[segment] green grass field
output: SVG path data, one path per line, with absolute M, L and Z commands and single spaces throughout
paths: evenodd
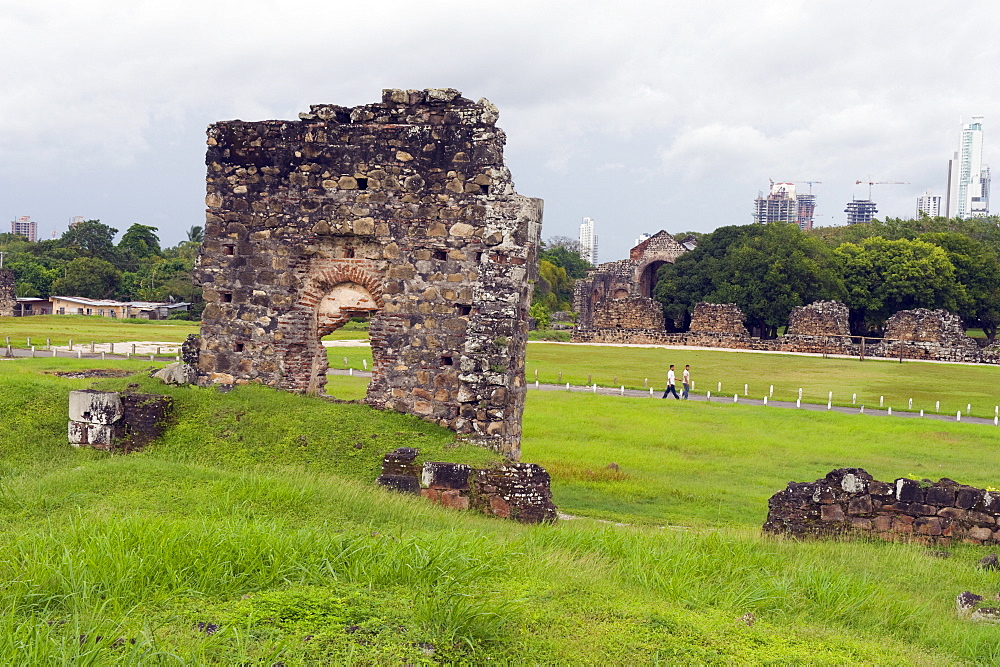
M 622 664 L 645 663 L 992 663 L 1000 661 L 1000 633 L 956 618 L 953 598 L 964 589 L 993 596 L 998 574 L 974 567 L 989 549 L 961 545 L 942 549 L 872 542 L 801 542 L 760 536 L 767 498 L 790 481 L 811 481 L 840 466 L 862 466 L 881 480 L 910 475 L 1000 487 L 1000 429 L 987 426 L 558 392 L 528 392 L 522 458 L 547 466 L 560 510 L 581 517 L 551 526 L 526 526 L 448 510 L 384 492 L 372 485 L 382 454 L 400 445 L 419 447 L 425 459 L 487 464 L 492 453 L 455 443 L 453 434 L 411 417 L 246 385 L 224 395 L 214 389 L 164 386 L 144 376 L 92 381 L 55 377 L 50 371 L 103 367 L 144 371 L 161 364 L 44 358 L 0 361 L 0 578 L 0 655 L 10 664 L 76 663 L 321 664 L 523 663 Z M 162 440 L 141 453 L 120 457 L 66 446 L 66 395 L 74 387 L 124 388 L 129 382 L 174 397 L 177 417 Z M 655 362 L 634 358 L 635 349 L 592 348 L 590 357 L 576 357 L 577 346 L 530 345 L 529 365 L 561 350 L 567 356 L 546 361 L 563 369 Z M 905 370 L 945 369 L 955 390 L 989 383 L 984 368 L 907 363 Z M 781 372 L 821 380 L 827 360 L 783 356 Z M 771 355 L 719 353 L 733 374 L 775 361 Z M 362 397 L 367 380 L 334 375 L 328 393 L 347 399 Z M 892 382 L 881 363 L 844 362 L 864 370 L 864 382 Z M 706 374 L 713 359 L 704 357 L 693 367 Z M 749 611 L 757 620 L 751 628 L 737 620 Z

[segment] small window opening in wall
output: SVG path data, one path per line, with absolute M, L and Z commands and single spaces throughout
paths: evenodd
M 238 353 L 242 353 L 244 350 L 244 343 L 240 342 L 235 343 L 235 351 Z
M 232 256 L 235 254 L 235 246 L 231 245 L 224 245 L 223 248 L 223 255 Z
M 368 179 L 364 177 L 356 177 L 357 186 L 359 190 L 366 190 L 368 186 Z
M 486 185 L 481 185 L 480 187 L 483 195 L 489 195 L 489 192 L 490 186 Z
M 354 258 L 355 256 L 355 252 L 354 248 L 349 247 L 344 249 L 344 257 L 347 258 Z
M 476 252 L 475 255 L 475 259 L 476 263 L 480 263 L 482 260 L 483 253 L 481 252 Z
M 470 315 L 472 310 L 472 306 L 465 304 L 459 304 L 458 307 L 458 311 L 460 315 L 465 316 Z
M 224 292 L 220 294 L 221 300 L 221 302 L 225 303 L 229 303 L 232 302 L 232 293 L 230 292 Z
M 443 355 L 441 358 L 441 362 L 443 366 L 449 366 L 453 365 L 453 357 L 450 355 Z
M 433 259 L 443 261 L 448 259 L 448 253 L 443 250 L 434 250 L 433 253 Z

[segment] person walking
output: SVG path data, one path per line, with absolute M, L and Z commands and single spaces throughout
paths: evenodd
M 682 394 L 682 398 L 685 400 L 689 400 L 689 392 L 691 383 L 690 376 L 690 365 L 685 365 L 685 368 L 682 374 L 682 383 L 683 387 Z
M 666 399 L 668 394 L 672 393 L 675 399 L 679 400 L 679 396 L 677 393 L 675 385 L 675 377 L 674 366 L 672 363 L 669 367 L 667 378 L 667 386 L 665 392 L 661 398 Z

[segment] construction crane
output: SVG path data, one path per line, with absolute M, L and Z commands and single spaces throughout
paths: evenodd
M 822 184 L 822 181 L 801 180 L 803 181 L 791 181 L 792 183 L 799 184 L 809 184 L 809 194 L 813 194 L 811 192 L 813 184 Z
M 876 185 L 889 184 L 909 184 L 909 182 L 897 182 L 889 181 L 875 182 L 870 180 L 871 177 L 869 175 L 869 180 L 857 180 L 855 184 L 867 184 L 869 188 L 869 193 L 868 200 L 871 201 L 872 199 L 872 186 Z

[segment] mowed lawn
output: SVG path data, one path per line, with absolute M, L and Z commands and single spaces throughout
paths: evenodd
M 685 364 L 690 364 L 697 393 L 719 395 L 718 382 L 722 383 L 721 394 L 730 398 L 737 392 L 742 396 L 746 384 L 749 397 L 760 399 L 774 387 L 773 399 L 794 402 L 801 387 L 804 402 L 826 403 L 832 391 L 834 405 L 852 405 L 853 394 L 857 394 L 857 405 L 878 406 L 880 397 L 895 410 L 905 410 L 913 399 L 913 410 L 934 411 L 936 402 L 940 400 L 940 412 L 952 415 L 972 404 L 972 415 L 993 418 L 996 405 L 1000 405 L 1000 366 L 945 364 L 908 361 L 866 360 L 728 351 L 699 351 L 663 348 L 633 348 L 532 342 L 528 345 L 527 379 L 534 382 L 536 370 L 540 382 L 580 385 L 595 382 L 599 385 L 643 389 L 645 380 L 662 393 L 669 364 L 674 363 L 678 379 Z
M 784 408 L 609 396 L 530 389 L 524 416 L 522 460 L 542 464 L 551 474 L 556 505 L 569 514 L 633 523 L 670 524 L 689 526 L 761 526 L 767 514 L 767 499 L 791 481 L 813 481 L 840 467 L 859 467 L 886 481 L 913 475 L 936 480 L 945 476 L 971 485 L 1000 487 L 1000 428 L 987 425 L 793 410 Z M 363 397 L 367 379 L 332 376 L 326 391 L 345 400 Z
M 199 332 L 200 323 L 180 320 L 166 320 L 138 323 L 95 316 L 65 315 L 49 315 L 24 317 L 0 317 L 0 343 L 6 344 L 6 337 L 10 337 L 10 344 L 16 347 L 25 347 L 29 337 L 32 345 L 40 347 L 46 344 L 46 339 L 51 339 L 52 345 L 67 345 L 70 339 L 76 344 L 88 344 L 92 341 L 99 343 L 131 341 L 182 342 L 190 334 Z

